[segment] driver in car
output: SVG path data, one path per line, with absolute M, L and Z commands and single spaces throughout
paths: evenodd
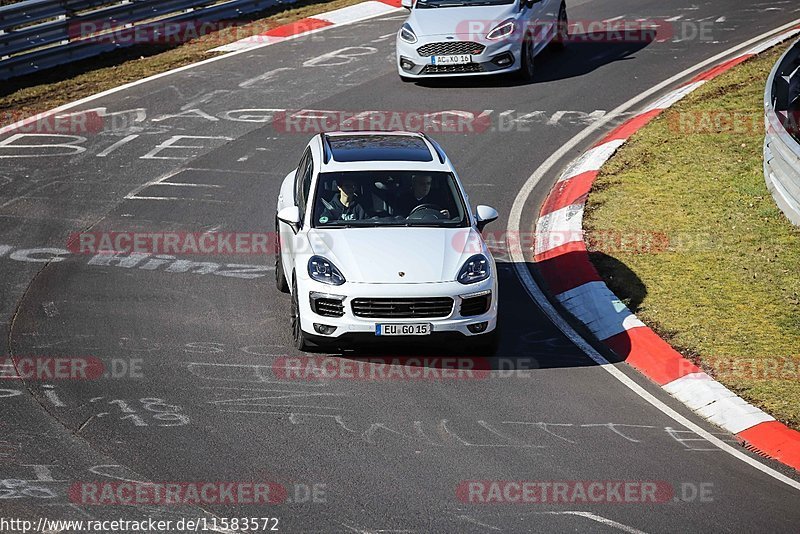
M 438 195 L 432 192 L 432 188 L 433 176 L 425 174 L 414 174 L 411 180 L 411 188 L 398 195 L 397 203 L 397 209 L 398 213 L 404 213 L 407 217 L 416 207 L 427 204 L 433 206 L 446 218 L 450 219 L 450 211 L 447 209 L 443 209 L 442 202 Z
M 360 220 L 368 218 L 368 214 L 360 203 L 358 196 L 355 191 L 356 185 L 352 179 L 345 178 L 341 182 L 337 183 L 338 193 L 329 201 L 321 200 L 325 208 L 319 218 L 319 222 L 324 223 L 341 220 L 343 221 Z

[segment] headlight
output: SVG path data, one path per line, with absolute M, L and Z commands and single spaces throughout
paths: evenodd
M 337 267 L 330 261 L 320 256 L 314 256 L 310 258 L 308 265 L 308 271 L 311 278 L 319 282 L 337 286 L 341 285 L 346 281 L 344 277 Z
M 508 20 L 503 22 L 492 30 L 487 34 L 486 38 L 492 40 L 497 40 L 504 39 L 508 37 L 514 33 L 515 29 L 515 24 L 513 20 Z
M 461 284 L 470 284 L 486 280 L 491 275 L 491 269 L 489 261 L 484 255 L 479 254 L 473 256 L 468 259 L 459 272 L 457 279 Z
M 406 22 L 402 27 L 399 34 L 401 40 L 410 44 L 416 43 L 418 39 L 410 25 Z

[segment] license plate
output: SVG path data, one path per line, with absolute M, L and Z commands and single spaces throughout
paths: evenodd
M 432 56 L 432 65 L 453 65 L 468 64 L 472 62 L 472 56 L 468 54 L 459 54 L 461 55 Z
M 418 336 L 431 334 L 432 330 L 432 325 L 428 323 L 421 323 L 419 324 L 376 324 L 375 330 L 376 336 Z

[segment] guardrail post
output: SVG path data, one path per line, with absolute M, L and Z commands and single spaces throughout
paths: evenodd
M 5 55 L 1 56 L 0 57 L 0 61 L 8 59 L 11 56 Z M 6 31 L 1 29 L 0 30 L 0 37 L 1 37 L 6 34 Z

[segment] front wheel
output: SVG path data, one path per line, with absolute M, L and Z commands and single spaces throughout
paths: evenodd
M 276 286 L 279 291 L 283 293 L 288 293 L 289 289 L 288 282 L 286 278 L 282 263 L 280 240 L 280 230 L 278 221 L 276 220 L 275 242 L 274 251 L 276 255 L 275 264 L 275 276 Z
M 523 81 L 528 82 L 533 79 L 535 70 L 534 43 L 532 37 L 528 36 L 522 43 L 521 56 L 521 65 L 517 76 Z
M 293 338 L 293 343 L 296 348 L 301 351 L 305 351 L 309 349 L 310 345 L 301 327 L 301 322 L 298 291 L 296 282 L 293 282 L 292 289 L 291 308 L 290 315 Z

